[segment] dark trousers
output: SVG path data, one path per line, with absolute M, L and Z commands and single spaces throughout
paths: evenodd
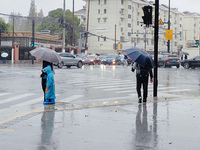
M 142 77 L 143 76 L 139 76 L 135 78 L 137 78 L 137 83 L 136 87 L 138 95 L 138 97 L 141 97 L 141 86 L 143 86 L 143 100 L 146 100 L 147 99 L 148 91 L 148 76 Z
M 45 96 L 46 84 L 47 79 L 43 79 L 42 77 L 42 81 L 41 85 L 42 83 L 42 87 L 44 94 L 44 102 L 45 100 Z

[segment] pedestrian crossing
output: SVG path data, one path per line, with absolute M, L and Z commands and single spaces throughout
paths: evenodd
M 98 78 L 98 76 L 90 76 L 92 77 L 88 77 L 84 80 L 80 80 L 76 78 L 72 79 L 68 82 L 65 83 L 67 83 L 66 87 L 70 85 L 72 87 L 77 87 L 75 86 L 81 87 L 83 88 L 77 89 L 77 90 L 75 94 L 67 93 L 59 93 L 59 89 L 56 93 L 56 98 L 57 96 L 56 102 L 68 103 L 72 103 L 76 101 L 79 101 L 84 100 L 83 103 L 87 101 L 103 101 L 105 102 L 115 100 L 122 100 L 126 98 L 128 99 L 133 98 L 137 101 L 136 84 L 134 80 L 123 79 L 107 78 Z M 0 106 L 7 104 L 6 106 L 2 107 L 3 108 L 7 107 L 11 108 L 20 107 L 24 107 L 33 105 L 37 104 L 42 105 L 43 103 L 43 96 L 41 91 L 40 94 L 36 93 L 28 93 L 20 94 L 5 92 L 0 92 Z M 175 87 L 162 85 L 158 85 L 158 92 L 164 95 L 165 94 L 177 95 L 181 92 L 188 92 L 192 90 L 190 89 L 182 89 L 179 87 Z M 84 94 L 81 90 L 85 90 L 83 89 L 89 89 L 96 90 L 94 95 L 91 98 Z M 153 84 L 149 83 L 149 87 L 148 89 L 149 93 L 153 93 Z M 108 92 L 108 93 L 112 92 L 113 93 L 108 96 L 103 92 Z

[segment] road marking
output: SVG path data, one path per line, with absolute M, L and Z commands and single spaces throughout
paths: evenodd
M 84 100 L 84 102 L 87 101 L 105 101 L 114 100 L 118 100 L 131 99 L 134 97 L 132 96 L 137 96 L 137 94 L 130 94 L 131 96 L 115 97 L 106 98 L 94 99 L 88 100 Z
M 36 94 L 28 93 L 26 94 L 19 95 L 12 97 L 2 100 L 0 100 L 0 104 L 1 104 L 13 101 L 23 98 L 34 95 Z
M 131 93 L 135 91 L 136 91 L 136 87 L 133 88 L 135 89 L 131 88 L 129 88 L 134 90 L 119 91 L 116 91 L 116 93 L 120 93 L 118 94 L 123 93 L 129 93 L 130 92 Z M 176 88 L 174 87 L 160 87 L 159 86 L 158 91 L 165 90 L 173 88 Z M 153 91 L 152 87 L 148 89 L 148 92 L 152 92 Z M 141 87 L 141 92 L 143 90 Z M 162 85 L 161 84 L 161 86 L 162 86 Z
M 38 98 L 37 98 L 23 102 L 15 105 L 9 106 L 12 107 L 18 107 L 25 106 L 37 103 L 38 102 L 44 103 L 43 102 L 44 97 L 40 97 Z M 61 94 L 56 94 L 56 97 L 60 95 Z
M 101 86 L 95 87 L 93 88 L 99 89 L 104 88 L 102 89 L 107 89 L 108 87 L 108 89 L 112 88 L 116 88 L 116 86 L 113 86 L 113 84 L 109 86 Z M 130 85 L 126 85 L 122 84 L 122 85 L 119 86 L 121 87 L 130 87 Z M 132 87 L 132 86 L 131 85 L 131 87 Z
M 131 89 L 135 89 L 135 87 L 129 87 L 123 88 L 115 87 L 117 88 L 106 89 L 102 89 L 106 91 L 121 90 L 119 91 L 124 90 L 125 90 L 129 89 L 127 90 Z
M 7 131 L 12 132 L 16 130 L 8 129 L 0 129 L 0 131 Z
M 0 93 L 0 96 L 3 96 L 8 95 L 13 93 Z
M 176 89 L 178 90 L 164 91 L 167 92 L 180 92 L 189 91 L 193 91 L 190 89 Z
M 75 84 L 77 83 L 73 84 L 75 85 L 79 86 L 77 85 L 91 86 L 107 85 L 111 85 L 112 83 L 112 85 L 117 84 L 130 84 L 130 80 L 129 82 L 119 81 L 108 81 L 102 82 L 94 81 L 96 82 L 83 83 L 79 83 Z
M 70 102 L 79 98 L 83 97 L 85 95 L 74 95 L 72 96 L 71 96 L 65 99 L 59 100 L 59 102 Z
M 34 99 L 27 101 L 26 101 L 22 103 L 10 106 L 11 107 L 19 107 L 33 104 L 39 102 L 43 102 L 44 97 L 41 97 Z

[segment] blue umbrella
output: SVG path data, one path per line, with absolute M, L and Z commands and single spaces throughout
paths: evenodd
M 135 62 L 142 66 L 146 68 L 153 68 L 155 67 L 154 62 L 151 56 L 145 51 L 138 48 L 133 47 L 135 48 L 126 49 L 126 53 L 128 56 L 130 58 Z

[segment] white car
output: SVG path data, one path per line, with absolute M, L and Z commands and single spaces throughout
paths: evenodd
M 67 66 L 67 68 L 70 68 L 72 66 L 77 66 L 77 68 L 81 68 L 83 65 L 82 59 L 77 57 L 72 54 L 68 53 L 59 53 L 57 54 L 61 57 L 62 61 L 59 63 L 53 65 L 58 66 L 58 68 L 62 68 L 63 66 Z

